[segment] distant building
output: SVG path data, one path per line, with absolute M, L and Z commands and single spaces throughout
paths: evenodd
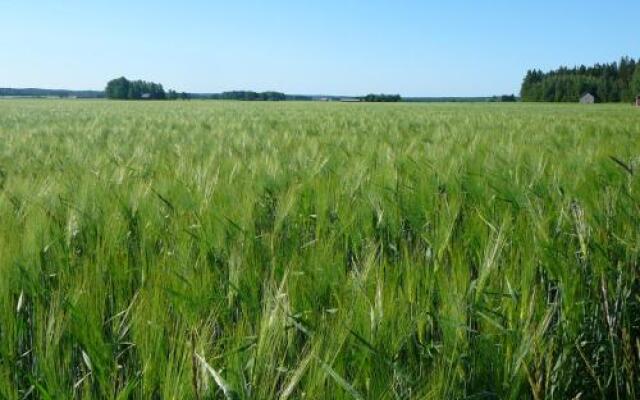
M 640 95 L 636 97 L 636 101 L 635 103 L 636 107 L 640 107 Z
M 141 99 L 151 99 L 151 94 L 149 93 L 145 93 L 141 95 Z
M 590 93 L 586 93 L 580 98 L 579 102 L 582 104 L 594 104 L 595 102 L 595 96 Z

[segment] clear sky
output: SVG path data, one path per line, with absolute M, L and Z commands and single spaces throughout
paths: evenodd
M 325 0 L 217 1 L 192 0 L 174 1 L 152 0 L 70 1 L 0 0 L 0 87 L 27 87 L 89 89 L 102 89 L 110 78 L 121 76 L 162 82 L 165 87 L 190 92 L 215 92 L 234 89 L 275 90 L 299 94 L 330 94 L 357 95 L 372 92 L 399 93 L 405 96 L 469 96 L 517 93 L 523 76 L 528 68 L 550 69 L 559 66 L 613 61 L 624 55 L 640 58 L 640 0 L 606 0 L 470 1 L 391 0 L 385 1 Z

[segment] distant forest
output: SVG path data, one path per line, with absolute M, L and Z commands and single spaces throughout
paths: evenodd
M 108 82 L 104 91 L 88 90 L 74 90 L 27 88 L 0 88 L 0 97 L 84 98 L 89 99 L 105 98 L 127 100 L 225 100 L 248 101 L 339 101 L 382 102 L 508 102 L 519 101 L 515 95 L 505 95 L 489 97 L 403 97 L 399 95 L 381 94 L 368 94 L 364 96 L 349 97 L 334 95 L 305 95 L 287 94 L 275 91 L 260 92 L 244 90 L 227 91 L 220 93 L 196 93 L 178 92 L 174 90 L 165 90 L 162 84 L 140 80 L 131 80 L 121 77 Z
M 53 97 L 76 98 L 103 98 L 105 93 L 101 91 L 83 90 L 46 89 L 32 88 L 0 88 L 0 97 Z
M 369 94 L 359 99 L 362 101 L 367 102 L 400 102 L 402 99 L 400 95 L 375 94 Z
M 283 93 L 272 91 L 265 92 L 243 91 L 231 91 L 218 94 L 214 94 L 210 95 L 209 99 L 224 100 L 231 100 L 254 101 L 283 101 L 287 100 L 287 96 Z
M 526 75 L 522 84 L 521 93 L 522 101 L 539 102 L 577 102 L 582 95 L 588 92 L 595 96 L 597 102 L 632 102 L 640 93 L 640 62 L 628 57 L 623 57 L 620 61 L 607 64 L 597 64 L 593 66 L 582 66 L 571 68 L 561 67 L 556 70 L 545 72 L 538 70 L 529 70 Z

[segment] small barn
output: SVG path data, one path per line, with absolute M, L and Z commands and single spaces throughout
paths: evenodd
M 151 94 L 149 93 L 144 93 L 141 95 L 141 99 L 151 99 Z
M 579 102 L 582 104 L 594 104 L 595 102 L 595 96 L 590 93 L 584 93 L 580 98 Z

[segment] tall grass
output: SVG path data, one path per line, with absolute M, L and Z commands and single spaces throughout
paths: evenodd
M 0 398 L 335 399 L 374 399 L 509 398 L 513 399 L 634 398 L 640 395 L 640 112 L 620 106 L 514 105 L 389 105 L 290 103 L 268 104 L 220 102 L 150 103 L 0 100 Z

